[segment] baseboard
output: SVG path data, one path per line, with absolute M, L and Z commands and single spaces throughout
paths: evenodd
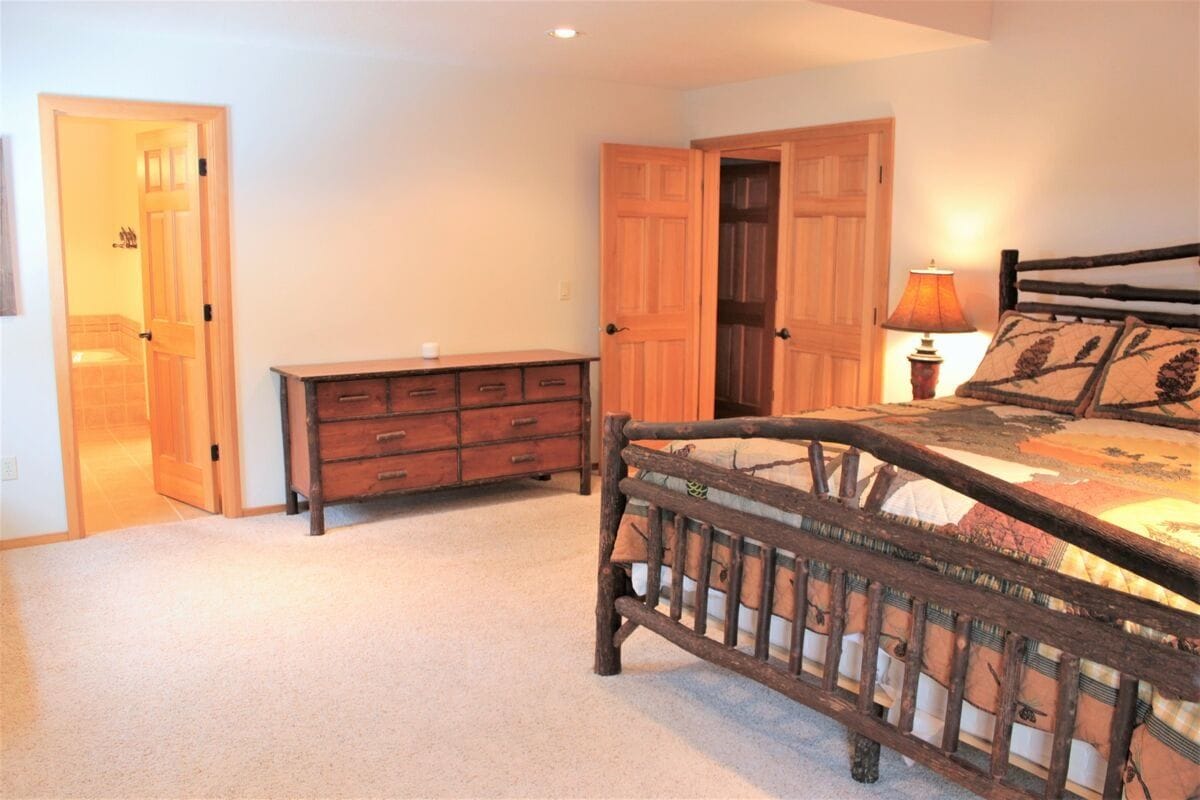
M 41 545 L 71 540 L 71 538 L 68 532 L 60 532 L 21 537 L 17 537 L 8 539 L 0 539 L 0 551 Z
M 263 506 L 249 507 L 243 507 L 241 516 L 245 517 L 265 515 L 282 512 L 286 510 L 286 504 L 272 504 Z M 308 501 L 301 500 L 298 505 L 299 510 L 304 511 L 308 510 Z

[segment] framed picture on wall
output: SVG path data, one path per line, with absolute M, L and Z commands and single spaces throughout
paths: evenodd
M 12 205 L 11 190 L 11 182 L 9 178 L 7 157 L 8 145 L 6 138 L 0 136 L 0 316 L 16 315 L 16 304 L 14 270 L 15 250 L 12 233 L 13 227 L 10 217 Z

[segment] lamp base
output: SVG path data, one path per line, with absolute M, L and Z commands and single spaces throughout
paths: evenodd
M 913 400 L 924 400 L 934 398 L 942 359 L 933 346 L 932 337 L 927 333 L 922 339 L 920 344 L 914 353 L 907 356 L 911 366 L 911 381 Z

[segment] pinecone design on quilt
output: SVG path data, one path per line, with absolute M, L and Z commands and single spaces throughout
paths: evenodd
M 1195 348 L 1190 348 L 1177 354 L 1161 366 L 1158 372 L 1156 382 L 1156 391 L 1158 399 L 1165 403 L 1183 401 L 1196 382 L 1197 373 L 1200 368 L 1200 352 Z
M 1045 365 L 1054 346 L 1054 339 L 1050 336 L 1046 336 L 1039 339 L 1023 351 L 1019 357 L 1014 367 L 1014 377 L 1022 379 L 1030 379 L 1036 377 Z

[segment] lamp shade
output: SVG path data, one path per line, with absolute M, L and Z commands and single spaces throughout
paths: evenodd
M 953 282 L 953 271 L 932 267 L 911 270 L 908 281 L 901 299 L 882 327 L 889 329 L 930 333 L 970 332 L 977 330 L 965 318 L 956 294 Z

